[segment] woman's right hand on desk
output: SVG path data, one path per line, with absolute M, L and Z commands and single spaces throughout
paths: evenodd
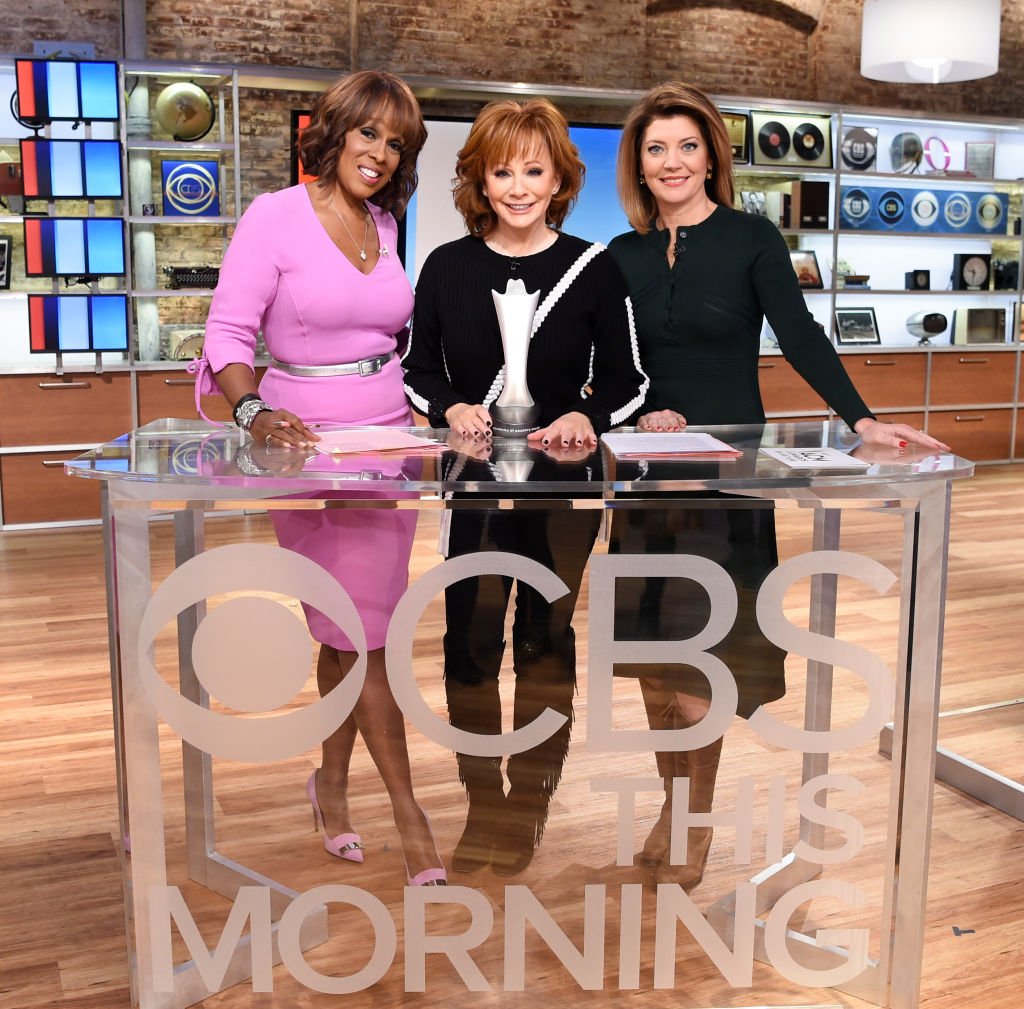
M 268 448 L 285 448 L 302 449 L 310 447 L 321 438 L 298 417 L 289 411 L 280 409 L 271 411 L 264 410 L 255 415 L 249 430 L 254 441 Z
M 466 438 L 490 438 L 492 421 L 489 413 L 482 404 L 457 403 L 445 410 L 445 418 L 449 427 L 456 435 Z
M 636 426 L 638 430 L 647 432 L 652 431 L 679 431 L 685 428 L 687 423 L 685 417 L 673 410 L 667 409 L 642 415 L 638 420 Z

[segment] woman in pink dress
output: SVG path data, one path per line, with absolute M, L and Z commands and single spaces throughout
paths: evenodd
M 304 450 L 319 440 L 314 429 L 318 423 L 407 426 L 413 422 L 404 392 L 397 342 L 412 314 L 413 294 L 396 251 L 396 222 L 416 187 L 415 162 L 427 136 L 418 104 L 406 84 L 387 72 L 361 71 L 342 77 L 318 99 L 298 149 L 303 163 L 318 181 L 258 196 L 240 220 L 224 260 L 206 327 L 205 352 L 238 423 L 260 444 Z M 323 743 L 322 765 L 307 781 L 307 793 L 327 852 L 353 862 L 363 861 L 363 843 L 350 822 L 346 796 L 349 764 L 357 732 L 362 736 L 388 790 L 411 885 L 443 885 L 446 881 L 427 818 L 414 798 L 403 716 L 388 687 L 383 650 L 389 618 L 407 583 L 415 514 L 398 510 L 331 510 L 271 512 L 280 545 L 308 556 L 331 572 L 355 601 L 367 635 L 368 675 L 352 716 Z M 338 684 L 355 662 L 355 648 L 341 629 L 313 608 L 304 606 L 311 634 L 321 645 L 316 673 L 321 696 Z M 257 390 L 253 367 L 257 334 L 262 330 L 272 362 Z

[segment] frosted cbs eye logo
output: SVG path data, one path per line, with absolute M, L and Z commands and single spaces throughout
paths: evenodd
M 194 475 L 203 471 L 208 466 L 221 461 L 222 457 L 220 449 L 214 444 L 208 443 L 207 439 L 184 441 L 174 447 L 170 462 L 170 467 L 173 473 L 184 475 Z
M 204 165 L 196 163 L 181 163 L 169 170 L 165 177 L 164 184 L 165 198 L 174 210 L 181 214 L 190 215 L 201 214 L 212 206 L 217 199 L 217 180 L 213 173 Z
M 895 225 L 903 218 L 905 210 L 905 202 L 901 194 L 895 191 L 888 191 L 881 196 L 878 203 L 878 215 L 886 224 Z
M 939 205 L 936 195 L 929 191 L 923 191 L 916 194 L 912 200 L 911 211 L 913 221 L 919 227 L 929 227 L 934 224 L 938 217 Z
M 208 754 L 244 762 L 275 761 L 302 753 L 334 732 L 353 710 L 366 676 L 366 638 L 356 607 L 337 580 L 308 558 L 273 545 L 240 544 L 209 550 L 178 567 L 157 589 L 145 611 L 138 630 L 138 666 L 143 689 L 155 710 L 180 737 Z M 342 682 L 321 699 L 294 711 L 260 718 L 230 716 L 192 703 L 165 682 L 153 664 L 152 647 L 159 632 L 182 611 L 213 596 L 239 591 L 281 593 L 312 604 L 346 632 L 359 658 Z M 191 658 L 197 678 L 211 696 L 239 713 L 269 713 L 291 701 L 309 680 L 313 647 L 305 624 L 287 607 L 266 597 L 249 595 L 232 598 L 210 610 L 200 623 L 194 637 Z
M 943 209 L 943 215 L 947 224 L 951 227 L 959 229 L 964 227 L 970 222 L 972 210 L 969 198 L 964 193 L 953 193 L 947 199 Z

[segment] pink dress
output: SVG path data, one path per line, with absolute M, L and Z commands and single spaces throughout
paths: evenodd
M 262 330 L 268 351 L 276 360 L 295 365 L 328 365 L 348 363 L 396 351 L 396 336 L 408 323 L 413 307 L 412 290 L 396 252 L 397 226 L 391 215 L 368 203 L 383 251 L 371 273 L 362 275 L 333 243 L 317 217 L 304 185 L 258 196 L 240 220 L 224 259 L 206 326 L 205 350 L 215 372 L 235 362 L 253 368 L 257 333 Z M 414 511 L 329 509 L 270 513 L 280 544 L 315 560 L 335 577 L 352 598 L 361 614 L 369 648 L 382 648 L 391 614 L 408 583 L 408 563 L 416 519 Z M 377 374 L 299 378 L 270 367 L 259 386 L 260 394 L 272 407 L 289 409 L 308 423 L 408 426 L 413 422 L 404 392 L 401 366 L 397 354 Z M 320 612 L 303 603 L 312 637 L 347 652 L 354 647 L 347 636 Z

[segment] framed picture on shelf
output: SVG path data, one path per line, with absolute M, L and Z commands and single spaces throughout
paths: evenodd
M 804 289 L 823 289 L 823 283 L 815 252 L 811 250 L 790 250 L 790 258 L 800 286 Z
M 838 345 L 865 345 L 880 344 L 881 341 L 874 309 L 870 307 L 862 308 L 836 308 L 835 313 L 836 337 Z
M 966 142 L 965 147 L 965 169 L 977 177 L 984 179 L 994 179 L 995 142 Z
M 725 122 L 732 150 L 733 162 L 737 164 L 749 164 L 748 124 L 749 118 L 746 112 L 737 112 L 720 110 L 724 122 Z
M 0 236 L 0 290 L 7 290 L 10 286 L 11 272 L 12 238 L 9 236 Z

